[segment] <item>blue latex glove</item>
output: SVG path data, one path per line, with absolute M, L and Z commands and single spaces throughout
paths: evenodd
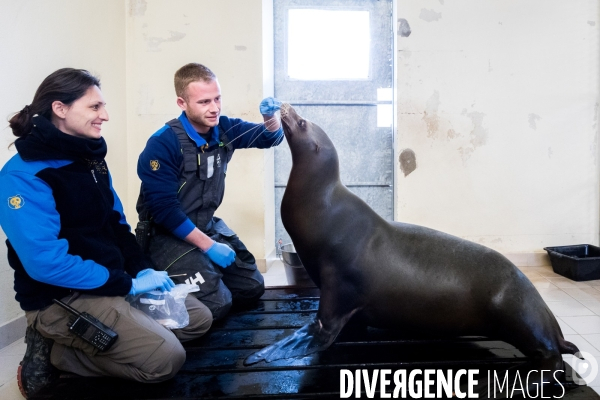
M 272 97 L 268 97 L 264 99 L 263 99 L 261 103 L 260 104 L 260 111 L 262 115 L 270 116 L 274 115 L 276 111 L 280 110 L 282 103 L 278 100 Z
M 228 246 L 222 243 L 214 242 L 212 246 L 205 252 L 207 255 L 213 262 L 222 267 L 225 268 L 234 262 L 236 256 L 235 251 Z
M 139 272 L 136 278 L 132 279 L 132 286 L 129 294 L 133 295 L 142 294 L 153 290 L 170 291 L 175 285 L 173 281 L 168 276 L 167 271 L 156 271 L 152 269 L 146 269 Z
M 136 278 L 139 278 L 150 273 L 154 271 L 154 269 L 150 268 L 149 268 L 139 271 L 137 275 L 136 274 Z

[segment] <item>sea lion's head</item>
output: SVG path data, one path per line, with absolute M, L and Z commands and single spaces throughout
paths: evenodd
M 309 124 L 312 125 L 311 122 L 301 117 L 292 106 L 288 103 L 283 103 L 280 109 L 281 120 L 286 138 L 289 142 L 293 138 L 302 136 L 306 137 L 310 131 Z
M 335 152 L 335 148 L 325 132 L 316 124 L 300 116 L 290 104 L 284 103 L 281 107 L 280 112 L 283 129 L 288 143 L 293 154 L 300 151 L 310 151 L 318 153 L 327 150 Z
M 335 147 L 325 132 L 316 124 L 300 116 L 290 104 L 284 102 L 280 109 L 281 121 L 286 139 L 292 154 L 292 160 L 294 165 L 311 165 L 311 169 L 319 169 L 321 174 L 327 170 L 335 179 L 339 179 L 339 169 L 337 153 Z

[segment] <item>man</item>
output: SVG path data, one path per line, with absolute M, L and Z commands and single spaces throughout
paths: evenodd
M 201 290 L 195 294 L 212 312 L 214 318 L 223 318 L 233 303 L 240 304 L 252 302 L 264 294 L 264 280 L 256 266 L 255 259 L 236 235 L 221 219 L 213 216 L 223 199 L 227 166 L 235 150 L 241 148 L 267 148 L 280 144 L 284 138 L 279 119 L 274 115 L 282 103 L 272 98 L 264 99 L 259 106 L 264 119 L 263 125 L 221 116 L 221 94 L 217 77 L 205 66 L 193 62 L 180 68 L 175 74 L 174 80 L 178 106 L 182 109 L 182 115 L 170 121 L 150 138 L 138 161 L 138 174 L 142 182 L 140 197 L 137 206 L 141 221 L 151 221 L 153 227 L 148 246 L 149 254 L 159 269 L 165 270 L 179 283 L 197 284 Z

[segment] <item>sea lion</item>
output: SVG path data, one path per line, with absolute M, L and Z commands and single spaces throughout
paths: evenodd
M 497 251 L 464 239 L 421 226 L 384 220 L 340 182 L 337 152 L 332 142 L 319 126 L 299 116 L 288 103 L 281 107 L 281 120 L 291 152 L 293 164 L 281 206 L 282 221 L 307 272 L 321 291 L 320 305 L 315 319 L 291 335 L 246 358 L 246 364 L 307 355 L 327 348 L 354 314 L 373 327 L 419 330 L 440 333 L 449 337 L 465 335 L 483 335 L 505 341 L 536 361 L 539 368 L 557 370 L 563 368 L 561 353 L 575 354 L 579 351 L 575 345 L 565 340 L 557 321 L 533 285 L 515 265 Z

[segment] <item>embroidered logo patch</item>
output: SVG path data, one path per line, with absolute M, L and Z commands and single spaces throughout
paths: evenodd
M 24 200 L 22 196 L 20 195 L 14 195 L 16 196 L 9 197 L 8 200 L 8 204 L 9 208 L 14 209 L 18 209 L 24 206 Z
M 160 168 L 160 164 L 159 164 L 158 160 L 150 160 L 150 166 L 153 171 L 155 171 L 159 169 Z

